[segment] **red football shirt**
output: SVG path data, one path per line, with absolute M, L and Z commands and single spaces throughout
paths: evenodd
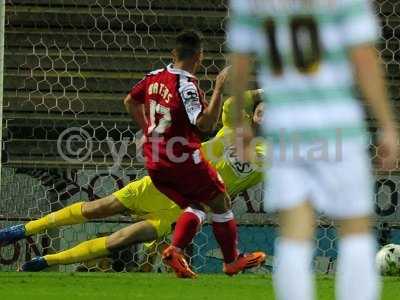
M 202 112 L 206 104 L 204 98 L 204 94 L 199 87 L 197 78 L 193 75 L 183 70 L 173 68 L 172 64 L 166 68 L 154 71 L 148 74 L 137 84 L 132 89 L 130 93 L 133 100 L 145 105 L 146 117 L 148 121 L 148 127 L 144 129 L 146 138 L 143 148 L 144 155 L 146 159 L 146 167 L 149 169 L 158 169 L 167 167 L 171 167 L 175 164 L 185 162 L 189 159 L 193 159 L 192 155 L 194 151 L 200 148 L 201 141 L 199 137 L 198 129 L 195 125 L 198 117 Z

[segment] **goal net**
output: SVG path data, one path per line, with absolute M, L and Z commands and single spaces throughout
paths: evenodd
M 4 74 L 2 134 L 2 154 L 0 202 L 0 228 L 32 220 L 77 201 L 91 201 L 107 195 L 146 173 L 141 160 L 136 155 L 135 141 L 139 130 L 124 111 L 122 100 L 133 84 L 142 78 L 144 73 L 169 64 L 174 35 L 183 29 L 192 28 L 202 32 L 205 38 L 205 58 L 199 76 L 202 88 L 210 96 L 216 74 L 225 64 L 225 25 L 228 17 L 226 0 L 86 0 L 8 0 L 5 4 L 5 15 L 0 22 L 5 23 Z M 35 256 L 59 251 L 91 238 L 108 234 L 135 221 L 127 217 L 119 216 L 53 230 L 0 249 L 0 270 L 15 269 L 17 265 Z M 239 223 L 240 247 L 243 251 L 261 249 L 271 254 L 277 233 L 275 218 L 262 210 L 262 186 L 257 186 L 234 199 L 234 211 Z M 156 248 L 135 245 L 103 259 L 55 269 L 65 271 L 163 271 Z M 400 179 L 397 173 L 377 173 L 376 190 L 377 230 L 382 243 L 400 241 L 397 225 L 400 218 L 398 207 L 398 186 Z M 387 69 L 390 88 L 395 99 L 399 96 L 397 81 L 399 70 L 398 57 L 399 41 L 395 34 L 398 15 L 393 1 L 377 1 L 377 11 L 384 25 L 380 47 Z M 189 250 L 193 267 L 199 272 L 219 272 L 221 268 L 221 256 L 209 225 L 205 224 Z M 321 216 L 316 237 L 318 248 L 316 262 L 319 271 L 328 273 L 334 270 L 336 255 L 336 233 L 330 221 Z M 256 272 L 267 272 L 271 269 L 268 264 Z

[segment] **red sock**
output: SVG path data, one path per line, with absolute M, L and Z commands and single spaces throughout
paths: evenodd
M 197 232 L 200 222 L 198 217 L 194 213 L 185 211 L 185 212 L 181 214 L 177 221 L 174 232 L 173 236 L 172 245 L 181 249 L 184 249 L 193 239 Z
M 215 237 L 220 247 L 223 254 L 225 264 L 226 263 L 230 263 L 234 261 L 238 256 L 237 243 L 237 233 L 236 220 L 232 219 L 225 222 L 213 222 L 212 224 Z

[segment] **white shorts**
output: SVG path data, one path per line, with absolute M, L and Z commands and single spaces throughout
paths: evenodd
M 297 206 L 306 201 L 310 201 L 317 211 L 336 219 L 343 219 L 355 217 L 367 216 L 372 214 L 374 205 L 373 198 L 373 185 L 370 159 L 365 146 L 361 144 L 353 145 L 344 149 L 340 160 L 320 161 L 322 160 L 305 161 L 277 161 L 273 162 L 271 168 L 267 170 L 268 176 L 264 200 L 264 207 L 268 211 L 286 210 Z

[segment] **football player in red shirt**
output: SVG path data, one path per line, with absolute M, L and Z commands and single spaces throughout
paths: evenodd
M 196 275 L 189 267 L 181 251 L 194 239 L 200 225 L 205 219 L 204 204 L 212 210 L 213 231 L 222 251 L 224 259 L 224 272 L 229 275 L 233 275 L 247 268 L 263 263 L 266 255 L 261 252 L 239 255 L 237 248 L 237 230 L 229 199 L 225 192 L 224 185 L 217 173 L 204 158 L 200 150 L 200 132 L 214 130 L 220 115 L 222 102 L 221 94 L 228 70 L 224 69 L 217 77 L 213 94 L 208 105 L 205 100 L 203 91 L 199 87 L 198 79 L 194 75 L 199 67 L 203 57 L 201 37 L 195 31 L 187 31 L 177 35 L 175 48 L 172 52 L 174 62 L 166 67 L 149 73 L 137 84 L 132 89 L 125 99 L 125 106 L 134 119 L 141 125 L 146 137 L 143 147 L 147 170 L 156 187 L 185 210 L 179 218 L 176 225 L 171 246 L 163 252 L 163 261 L 173 268 L 178 277 L 195 277 Z

